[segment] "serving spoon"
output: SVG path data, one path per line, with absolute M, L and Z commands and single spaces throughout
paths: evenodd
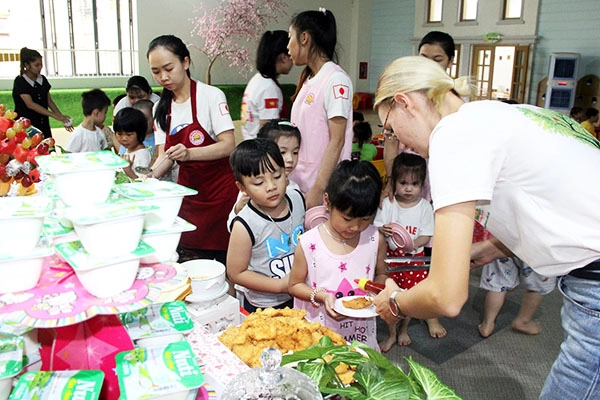
M 160 160 L 156 165 L 154 168 L 139 166 L 134 167 L 134 171 L 138 174 L 146 176 L 150 174 L 157 168 L 167 159 L 168 159 L 168 156 L 166 156 Z

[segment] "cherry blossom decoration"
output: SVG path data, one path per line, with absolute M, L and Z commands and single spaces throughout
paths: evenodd
M 206 77 L 206 84 L 211 84 L 211 69 L 218 58 L 223 57 L 230 61 L 229 67 L 238 67 L 239 73 L 246 77 L 253 68 L 254 64 L 254 58 L 247 47 L 249 43 L 256 44 L 270 22 L 275 22 L 280 17 L 287 14 L 286 10 L 287 4 L 282 0 L 217 0 L 217 6 L 210 10 L 206 10 L 204 1 L 200 2 L 200 6 L 194 11 L 198 16 L 191 19 L 194 26 L 191 32 L 193 38 L 197 37 L 200 41 L 191 43 L 192 47 L 196 48 L 208 57 L 209 62 Z

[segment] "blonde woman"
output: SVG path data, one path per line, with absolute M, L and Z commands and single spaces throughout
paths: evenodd
M 375 107 L 387 133 L 396 135 L 402 144 L 428 159 L 435 219 L 434 243 L 429 277 L 405 292 L 390 279 L 386 280 L 386 289 L 375 298 L 378 313 L 388 322 L 406 316 L 421 318 L 457 315 L 467 300 L 470 268 L 481 266 L 498 258 L 516 255 L 541 275 L 560 276 L 559 286 L 564 296 L 562 315 L 565 338 L 559 355 L 547 379 L 541 399 L 585 399 L 600 398 L 598 358 L 600 354 L 600 215 L 596 206 L 600 201 L 600 190 L 590 182 L 600 182 L 600 143 L 572 120 L 552 111 L 526 105 L 510 105 L 495 101 L 464 102 L 460 97 L 469 95 L 470 87 L 466 77 L 452 79 L 438 64 L 423 57 L 405 57 L 396 60 L 386 67 L 379 80 L 375 96 Z M 493 239 L 471 245 L 474 217 L 494 235 Z M 564 161 L 577 159 L 576 163 Z

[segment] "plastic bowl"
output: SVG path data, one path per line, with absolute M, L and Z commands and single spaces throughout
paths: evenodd
M 58 174 L 54 175 L 55 185 L 55 190 L 62 201 L 69 206 L 78 206 L 104 203 L 108 198 L 115 179 L 115 169 L 102 169 L 100 170 L 88 170 Z
M 91 224 L 78 223 L 76 219 L 73 220 L 73 227 L 78 237 L 86 251 L 91 255 L 98 258 L 112 258 L 122 256 L 132 252 L 137 248 L 141 238 L 144 222 L 144 214 L 139 214 L 126 217 L 111 219 Z
M 329 218 L 329 213 L 325 206 L 316 206 L 306 211 L 305 216 L 305 220 L 304 225 L 306 230 L 309 230 L 328 220 Z
M 37 285 L 41 276 L 44 258 L 54 253 L 53 248 L 46 248 L 44 249 L 38 249 L 28 256 L 17 257 L 0 260 L 0 294 L 24 291 L 31 289 Z
M 0 254 L 13 254 L 15 255 L 26 254 L 35 248 L 39 240 L 43 225 L 43 216 L 28 218 L 4 218 L 0 219 L 0 232 L 4 233 L 0 242 Z
M 154 229 L 167 228 L 172 226 L 179 212 L 183 199 L 183 195 L 180 196 L 166 197 L 144 200 L 143 204 L 155 206 L 159 207 L 159 208 L 147 214 L 145 220 L 144 229 Z
M 390 225 L 392 230 L 392 234 L 391 238 L 393 243 L 401 250 L 405 252 L 409 252 L 414 250 L 414 242 L 410 234 L 406 230 L 403 226 L 397 223 L 391 223 Z
M 167 261 L 171 261 L 178 245 L 182 232 L 165 232 L 167 233 L 147 234 L 143 234 L 141 239 L 155 249 L 154 253 L 141 259 L 141 263 L 158 263 Z
M 180 265 L 185 269 L 186 269 L 191 280 L 191 288 L 193 293 L 204 296 L 211 296 L 217 294 L 223 287 L 225 283 L 226 267 L 216 260 L 197 259 L 184 262 Z
M 113 264 L 109 264 L 98 267 L 83 270 L 75 269 L 75 272 L 82 286 L 91 294 L 100 298 L 108 298 L 120 293 L 130 288 L 134 283 L 141 259 L 137 258 L 132 260 L 120 261 Z

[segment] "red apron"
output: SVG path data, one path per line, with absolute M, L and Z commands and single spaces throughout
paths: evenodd
M 179 163 L 178 184 L 197 190 L 199 194 L 192 196 L 185 196 L 179 213 L 180 217 L 197 226 L 196 230 L 183 233 L 179 244 L 183 247 L 193 249 L 226 251 L 228 247 L 229 235 L 226 225 L 228 215 L 234 204 L 238 193 L 233 173 L 230 166 L 228 157 L 207 161 L 188 161 Z M 216 143 L 197 120 L 196 93 L 196 82 L 191 80 L 192 123 L 174 134 L 170 136 L 170 105 L 167 122 L 165 150 L 176 144 L 181 143 L 188 148 L 209 146 Z

